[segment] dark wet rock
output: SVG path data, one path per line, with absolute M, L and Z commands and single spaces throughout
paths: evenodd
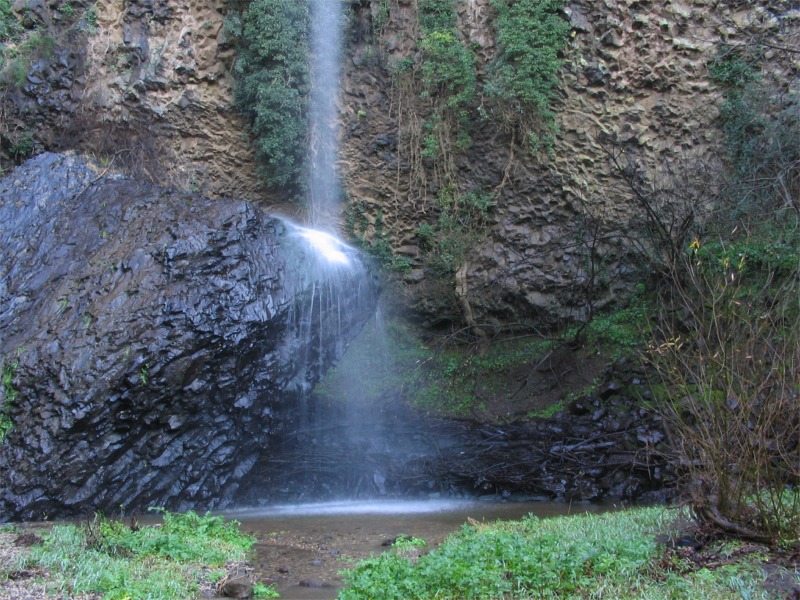
M 220 592 L 222 596 L 231 598 L 242 599 L 252 598 L 254 585 L 248 580 L 241 578 L 235 578 L 225 581 L 220 587 Z
M 302 587 L 315 588 L 329 588 L 333 587 L 331 583 L 316 579 L 310 578 L 299 581 L 298 585 Z
M 588 394 L 569 403 L 564 411 L 550 418 L 503 424 L 502 437 L 492 434 L 500 430 L 486 424 L 466 422 L 440 422 L 436 430 L 438 445 L 436 454 L 408 461 L 387 472 L 386 486 L 389 491 L 405 494 L 422 491 L 419 481 L 435 481 L 438 489 L 449 492 L 462 491 L 494 501 L 534 496 L 550 500 L 575 502 L 617 499 L 645 502 L 664 502 L 672 497 L 677 475 L 660 416 L 655 411 L 642 408 L 639 400 L 625 394 L 633 377 L 643 377 L 642 371 L 629 369 L 631 365 L 619 364 L 612 367 L 604 373 L 599 389 L 616 390 L 604 398 Z M 424 432 L 431 424 L 419 424 L 419 429 Z
M 17 168 L 0 183 L 0 360 L 16 365 L 12 386 L 19 391 L 9 414 L 14 425 L 0 451 L 0 519 L 36 519 L 105 510 L 143 510 L 150 506 L 215 508 L 229 504 L 248 481 L 255 461 L 272 451 L 281 435 L 297 417 L 298 401 L 345 348 L 374 307 L 375 283 L 368 271 L 349 248 L 353 266 L 330 264 L 295 227 L 242 201 L 210 201 L 197 194 L 182 194 L 120 176 L 104 175 L 78 157 L 45 153 Z

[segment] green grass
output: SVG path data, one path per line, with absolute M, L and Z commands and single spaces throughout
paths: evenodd
M 121 522 L 98 517 L 87 526 L 65 525 L 55 526 L 40 545 L 32 548 L 29 565 L 41 567 L 50 573 L 49 586 L 53 593 L 70 594 L 84 592 L 100 593 L 104 600 L 185 600 L 196 596 L 204 567 L 218 568 L 229 562 L 243 560 L 256 540 L 240 532 L 236 521 L 227 522 L 221 517 L 208 515 L 202 516 L 190 511 L 184 514 L 163 512 L 163 524 L 132 529 Z
M 730 566 L 712 571 L 707 569 L 685 573 L 677 557 L 671 562 L 662 560 L 664 549 L 656 544 L 654 536 L 669 529 L 670 523 L 680 513 L 661 507 L 650 507 L 596 515 L 590 514 L 541 520 L 532 515 L 518 522 L 499 522 L 485 526 L 465 526 L 446 540 L 440 547 L 418 558 L 394 550 L 362 561 L 353 568 L 343 572 L 347 587 L 338 597 L 343 600 L 355 600 L 367 598 L 401 599 L 577 598 L 640 599 L 691 598 L 696 599 L 767 598 L 759 588 L 762 575 L 755 566 Z

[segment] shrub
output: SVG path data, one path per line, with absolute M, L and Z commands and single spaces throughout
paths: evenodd
M 663 409 L 685 476 L 683 487 L 698 518 L 731 533 L 763 541 L 795 539 L 800 528 L 800 495 L 787 492 L 800 481 L 800 255 L 795 245 L 793 255 L 774 262 L 766 255 L 764 264 L 749 266 L 751 253 L 735 250 L 747 246 L 761 247 L 766 241 L 748 236 L 731 244 L 721 241 L 705 246 L 696 242 L 673 286 L 673 295 L 662 311 L 659 343 L 652 347 L 649 357 L 661 374 L 669 397 Z M 794 268 L 785 270 L 791 260 Z
M 264 164 L 264 172 L 270 185 L 287 186 L 296 190 L 302 188 L 306 167 L 307 107 L 310 84 L 309 45 L 310 16 L 307 0 L 287 2 L 280 0 L 254 0 L 240 16 L 232 16 L 226 23 L 227 34 L 238 39 L 238 51 L 234 69 L 237 80 L 236 99 L 241 111 L 249 117 L 258 155 Z
M 492 0 L 492 5 L 497 12 L 496 25 L 498 50 L 497 57 L 490 66 L 486 91 L 497 102 L 499 119 L 508 127 L 519 130 L 528 141 L 533 150 L 538 150 L 543 141 L 548 146 L 555 131 L 555 114 L 551 108 L 559 82 L 558 77 L 563 62 L 560 55 L 566 46 L 569 25 L 558 15 L 564 4 L 563 0 Z

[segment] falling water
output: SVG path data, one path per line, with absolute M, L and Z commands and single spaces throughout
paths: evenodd
M 311 46 L 312 78 L 312 89 L 310 107 L 310 127 L 311 131 L 309 191 L 311 213 L 310 220 L 314 227 L 331 230 L 330 224 L 335 220 L 339 197 L 336 164 L 338 153 L 337 101 L 340 75 L 342 0 L 311 0 L 312 42 Z

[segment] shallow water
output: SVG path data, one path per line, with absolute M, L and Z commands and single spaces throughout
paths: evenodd
M 255 534 L 259 541 L 256 547 L 256 569 L 259 580 L 275 584 L 283 599 L 294 600 L 335 598 L 343 585 L 339 571 L 372 554 L 387 550 L 386 543 L 400 534 L 411 535 L 428 541 L 428 549 L 435 548 L 443 539 L 470 519 L 485 522 L 520 518 L 530 513 L 543 518 L 585 512 L 602 512 L 616 509 L 614 505 L 591 504 L 488 502 L 441 500 L 424 501 L 360 501 L 290 505 L 228 511 L 224 515 L 242 521 L 242 529 Z

